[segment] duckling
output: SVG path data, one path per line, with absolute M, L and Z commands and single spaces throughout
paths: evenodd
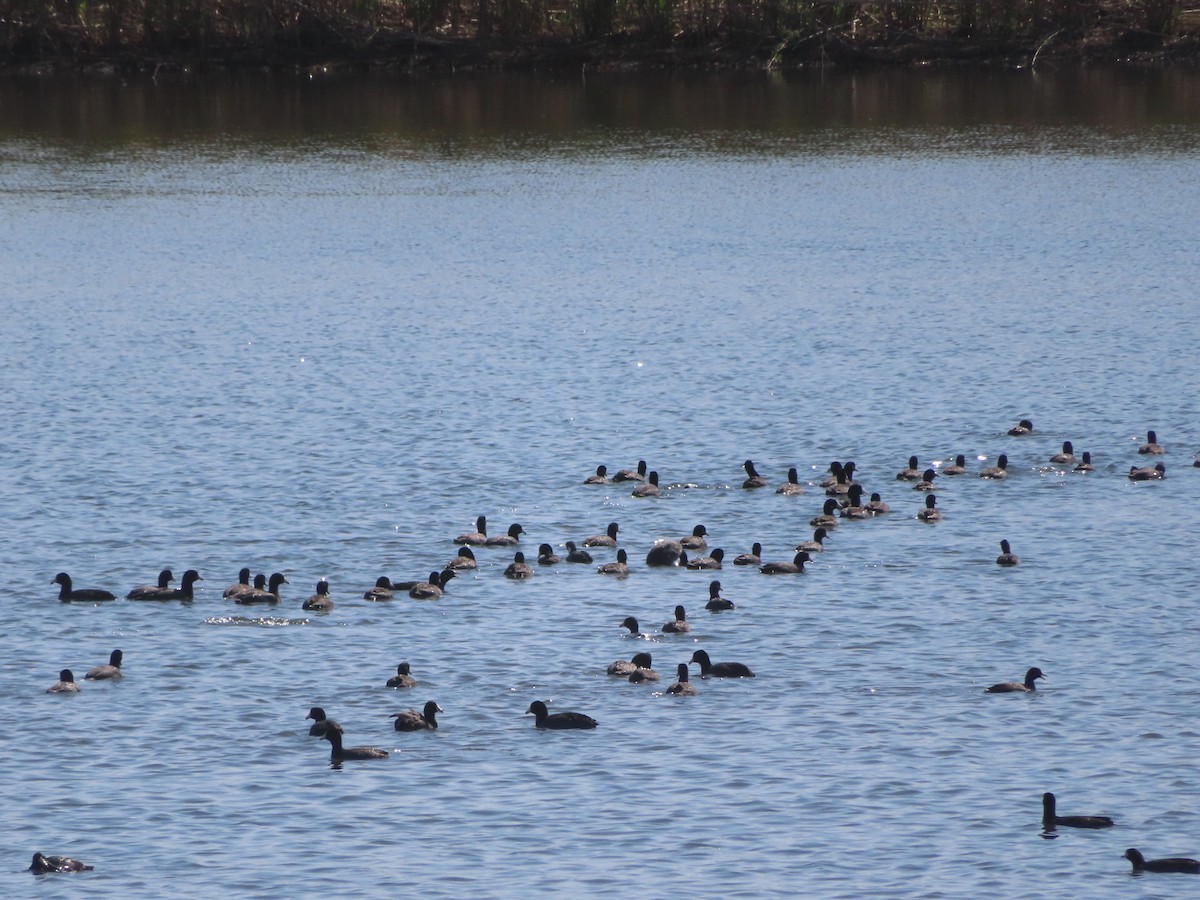
M 870 494 L 870 501 L 866 507 L 873 516 L 881 515 L 890 512 L 890 506 L 882 500 L 881 495 L 877 492 Z
M 995 684 L 985 689 L 985 693 L 1036 692 L 1036 679 L 1049 680 L 1039 667 L 1031 667 L 1027 671 L 1024 682 L 1004 682 Z

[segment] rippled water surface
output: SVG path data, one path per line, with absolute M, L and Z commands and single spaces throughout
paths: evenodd
M 1195 887 L 1184 875 L 1131 878 L 1122 851 L 1200 856 L 1194 546 L 1200 473 L 1196 222 L 1200 220 L 1200 106 L 1195 75 L 1016 72 L 755 79 L 395 82 L 307 79 L 201 84 L 11 81 L 0 86 L 0 385 L 7 633 L 0 688 L 8 699 L 0 873 L 5 896 L 515 896 L 1158 897 Z M 775 494 L 791 465 L 813 483 L 834 459 L 851 459 L 893 512 L 836 528 L 802 576 L 770 578 L 729 564 L 718 576 L 737 610 L 705 613 L 709 573 L 644 567 L 651 542 L 704 525 L 729 558 L 761 541 L 766 559 L 789 559 L 825 498 L 815 483 L 801 498 Z M 519 521 L 527 555 L 619 525 L 635 571 L 624 581 L 565 563 L 518 584 L 501 577 L 512 551 L 490 550 L 436 602 L 361 600 L 377 577 L 420 578 L 449 559 L 480 513 L 496 534 Z M 166 567 L 203 573 L 193 604 L 59 603 L 53 574 L 122 594 Z M 698 649 L 752 666 L 755 680 L 699 680 L 694 699 L 662 695 L 677 665 Z M 924 498 L 894 476 L 910 456 L 941 466 L 963 453 L 972 474 L 938 481 L 939 524 L 916 520 Z M 345 725 L 347 742 L 387 748 L 390 759 L 335 767 L 303 717 L 316 704 Z M 220 599 L 241 566 L 288 576 L 278 608 L 242 607 Z M 663 497 L 635 501 L 626 486 L 583 486 L 595 466 L 630 467 L 642 458 L 662 475 Z M 1063 813 L 1110 814 L 1116 829 L 1040 835 L 1040 794 L 1055 790 Z M 123 648 L 125 678 L 64 697 L 43 692 L 64 666 L 79 675 Z M 523 712 L 535 698 L 597 717 L 596 732 L 538 733 Z M 1166 446 L 1167 480 L 1135 484 L 1125 477 L 1149 428 Z M 444 709 L 436 733 L 397 734 L 388 715 L 434 698 Z M 648 649 L 664 682 L 637 686 L 605 675 L 606 664 Z M 80 856 L 95 872 L 37 878 L 22 872 L 34 850 Z M 982 688 L 1039 665 L 1050 679 L 1035 695 L 985 696 Z M 1068 438 L 1097 464 L 1087 476 L 1047 462 Z M 299 607 L 324 576 L 337 605 L 325 616 Z M 691 635 L 659 634 L 677 603 L 687 606 Z M 409 691 L 383 687 L 403 659 L 421 682 Z M 772 488 L 741 490 L 744 459 L 753 458 Z M 1011 459 L 1007 482 L 975 477 L 1002 452 Z M 994 565 L 1001 537 L 1022 557 L 1015 570 Z M 616 623 L 634 614 L 651 640 L 629 639 Z M 1027 438 L 1005 434 L 1023 416 L 1036 424 Z

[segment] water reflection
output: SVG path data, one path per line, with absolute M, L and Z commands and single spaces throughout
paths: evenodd
M 27 140 L 66 144 L 75 150 L 206 142 L 288 145 L 343 143 L 370 151 L 436 153 L 490 152 L 578 152 L 628 133 L 631 152 L 655 152 L 643 142 L 646 133 L 697 141 L 709 152 L 786 151 L 789 143 L 818 136 L 827 145 L 861 144 L 864 132 L 887 131 L 892 140 L 906 131 L 944 130 L 950 136 L 976 135 L 971 142 L 996 142 L 995 128 L 1005 129 L 999 148 L 1018 148 L 1024 128 L 1057 129 L 1066 143 L 1076 129 L 1116 141 L 1150 128 L 1165 146 L 1194 149 L 1194 126 L 1200 123 L 1200 72 L 1176 69 L 1071 69 L 1067 71 L 931 70 L 728 74 L 538 75 L 469 75 L 415 80 L 396 76 L 307 75 L 153 79 L 12 77 L 0 82 L 0 141 Z

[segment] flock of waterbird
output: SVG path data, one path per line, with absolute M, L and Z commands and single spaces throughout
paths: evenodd
M 760 543 L 733 559 L 734 566 L 753 566 L 766 575 L 800 574 L 840 522 L 873 518 L 891 512 L 880 493 L 873 492 L 864 504 L 865 488 L 855 479 L 856 463 L 834 461 L 825 477 L 815 483 L 802 482 L 795 467 L 775 493 L 796 496 L 818 487 L 827 495 L 821 513 L 810 520 L 814 537 L 798 543 L 791 561 L 763 562 Z M 478 516 L 474 530 L 453 538 L 459 553 L 425 580 L 395 581 L 383 575 L 363 594 L 365 600 L 386 602 L 403 592 L 420 601 L 441 598 L 457 572 L 479 567 L 472 547 L 515 548 L 526 531 L 516 522 L 502 535 L 488 535 L 486 516 Z M 686 537 L 657 540 L 645 555 L 645 566 L 720 570 L 724 563 L 724 549 L 708 549 L 706 527 L 699 523 Z M 591 549 L 616 550 L 616 560 L 598 565 L 598 573 L 620 577 L 630 575 L 627 550 L 618 546 L 619 524 L 613 521 L 604 533 L 564 543 L 566 554 L 561 557 L 550 543 L 540 543 L 536 562 L 543 567 L 562 563 L 593 564 Z M 938 522 L 943 515 L 937 507 L 935 479 L 969 475 L 965 455 L 957 455 L 953 464 L 922 469 L 916 456 L 894 477 L 926 495 L 915 517 L 926 522 Z M 320 707 L 313 707 L 306 718 L 314 720 L 308 734 L 329 741 L 331 763 L 387 758 L 388 751 L 373 747 L 343 745 L 344 728 Z M 695 696 L 698 689 L 689 679 L 689 664 L 698 664 L 701 678 L 751 678 L 755 673 L 741 661 L 713 662 L 705 650 L 696 650 L 688 662 L 677 665 L 677 680 L 663 691 L 670 696 Z M 252 575 L 246 566 L 221 596 L 239 605 L 279 604 L 281 586 L 289 582 L 282 573 Z M 203 580 L 196 569 L 187 569 L 177 589 L 171 569 L 162 569 L 156 583 L 134 587 L 125 596 L 130 601 L 194 601 L 195 582 Z M 623 469 L 610 476 L 604 464 L 584 480 L 585 485 L 633 484 L 632 497 L 653 498 L 663 493 L 658 473 L 641 460 L 636 469 Z M 584 713 L 569 711 L 550 712 L 545 701 L 533 700 L 526 711 L 538 729 L 592 730 L 598 722 Z M 1059 827 L 1098 829 L 1115 826 L 1107 816 L 1058 816 L 1054 793 L 1043 794 L 1043 830 L 1051 833 Z M 1146 859 L 1135 847 L 1124 852 L 1134 872 L 1200 873 L 1200 861 L 1188 858 Z M 608 665 L 607 673 L 636 683 L 661 681 L 650 654 L 643 651 Z M 396 732 L 437 730 L 440 705 L 430 699 L 420 712 L 412 708 L 392 715 Z M 61 601 L 93 603 L 116 600 L 116 595 L 103 589 L 75 589 L 70 575 L 60 572 L 54 579 Z M 29 870 L 37 874 L 90 870 L 94 867 L 68 857 L 35 853 Z M 1037 680 L 1047 678 L 1039 667 L 1030 667 L 1022 681 L 999 682 L 984 689 L 989 694 L 1034 692 Z M 1047 460 L 1081 473 L 1094 472 L 1090 451 L 1077 458 L 1071 440 Z M 92 667 L 84 676 L 89 682 L 121 678 L 122 650 L 114 649 L 108 663 Z M 328 582 L 323 578 L 302 605 L 304 611 L 327 612 L 333 608 Z M 525 580 L 536 574 L 519 549 L 502 574 L 511 580 Z M 1160 462 L 1152 466 L 1131 466 L 1127 477 L 1135 482 L 1164 479 L 1166 467 Z M 404 689 L 418 686 L 408 662 L 401 662 L 386 687 Z M 1008 477 L 1008 456 L 1000 453 L 994 465 L 979 468 L 978 477 L 999 481 Z M 81 690 L 70 669 L 63 669 L 47 693 L 68 694 Z M 706 610 L 719 613 L 736 607 L 721 595 L 721 582 L 712 580 Z M 769 487 L 752 460 L 745 460 L 742 488 L 751 490 Z M 660 631 L 686 634 L 692 629 L 681 604 Z M 1020 564 L 1008 540 L 1001 540 L 997 566 L 1008 567 Z M 1155 456 L 1166 453 L 1153 430 L 1137 453 Z M 632 637 L 645 637 L 636 618 L 628 615 L 619 625 Z M 1034 433 L 1032 421 L 1024 418 L 1007 433 L 1019 438 Z

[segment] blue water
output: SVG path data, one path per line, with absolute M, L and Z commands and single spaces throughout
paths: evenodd
M 276 138 L 235 128 L 179 137 L 172 124 L 96 143 L 48 124 L 0 132 L 0 410 L 8 637 L 0 684 L 10 708 L 0 832 L 0 883 L 6 896 L 512 896 L 1129 897 L 1195 889 L 1184 876 L 1129 878 L 1126 846 L 1153 856 L 1200 855 L 1194 539 L 1200 490 L 1195 225 L 1200 215 L 1200 121 L 1168 115 L 1124 129 L 1026 114 L 984 122 L 822 123 L 803 129 L 687 125 L 490 130 L 480 139 L 377 127 Z M 706 614 L 708 573 L 644 568 L 648 546 L 702 522 L 729 558 L 762 541 L 765 559 L 790 559 L 825 495 L 776 496 L 790 465 L 815 482 L 833 459 L 852 459 L 894 512 L 837 527 L 803 576 L 771 578 L 728 565 L 718 576 L 737 610 Z M 518 584 L 500 576 L 512 553 L 492 549 L 437 602 L 361 600 L 377 577 L 420 578 L 449 559 L 481 513 L 495 534 L 520 521 L 527 555 L 619 525 L 635 571 L 623 581 L 566 563 Z M 50 581 L 58 570 L 121 595 L 167 568 L 202 572 L 194 604 L 61 604 Z M 916 521 L 924 497 L 893 477 L 911 455 L 945 464 L 963 452 L 973 474 L 939 481 L 940 524 Z M 755 669 L 753 681 L 698 680 L 694 699 L 660 693 L 697 646 Z M 347 742 L 388 748 L 388 760 L 330 767 L 328 745 L 306 734 L 312 704 L 344 724 Z M 278 608 L 239 607 L 220 598 L 241 566 L 288 575 Z M 630 468 L 641 458 L 662 474 L 662 499 L 634 501 L 626 486 L 584 487 L 596 464 Z M 126 678 L 62 697 L 43 693 L 65 666 L 78 676 L 121 647 Z M 1050 789 L 1064 814 L 1111 814 L 1114 830 L 1040 835 L 1040 794 Z M 596 732 L 538 733 L 523 712 L 535 698 L 597 717 Z M 1166 481 L 1134 484 L 1125 477 L 1148 428 L 1168 447 Z M 388 715 L 434 698 L 444 709 L 436 733 L 396 734 Z M 647 648 L 664 682 L 637 686 L 606 676 L 605 666 Z M 36 878 L 23 872 L 34 850 L 78 856 L 95 872 Z M 1039 665 L 1050 678 L 1035 695 L 987 696 L 981 689 Z M 694 632 L 632 640 L 616 624 L 629 614 L 654 633 L 685 604 Z M 1068 438 L 1097 468 L 1084 476 L 1046 462 Z M 299 609 L 323 576 L 337 604 L 327 616 Z M 743 459 L 753 458 L 773 488 L 742 491 Z M 1012 461 L 1005 483 L 974 476 L 1003 451 Z M 404 659 L 421 683 L 408 691 L 383 687 Z M 1003 537 L 1022 558 L 1015 570 L 993 564 Z M 1036 424 L 1028 438 L 1005 434 L 1023 416 Z

